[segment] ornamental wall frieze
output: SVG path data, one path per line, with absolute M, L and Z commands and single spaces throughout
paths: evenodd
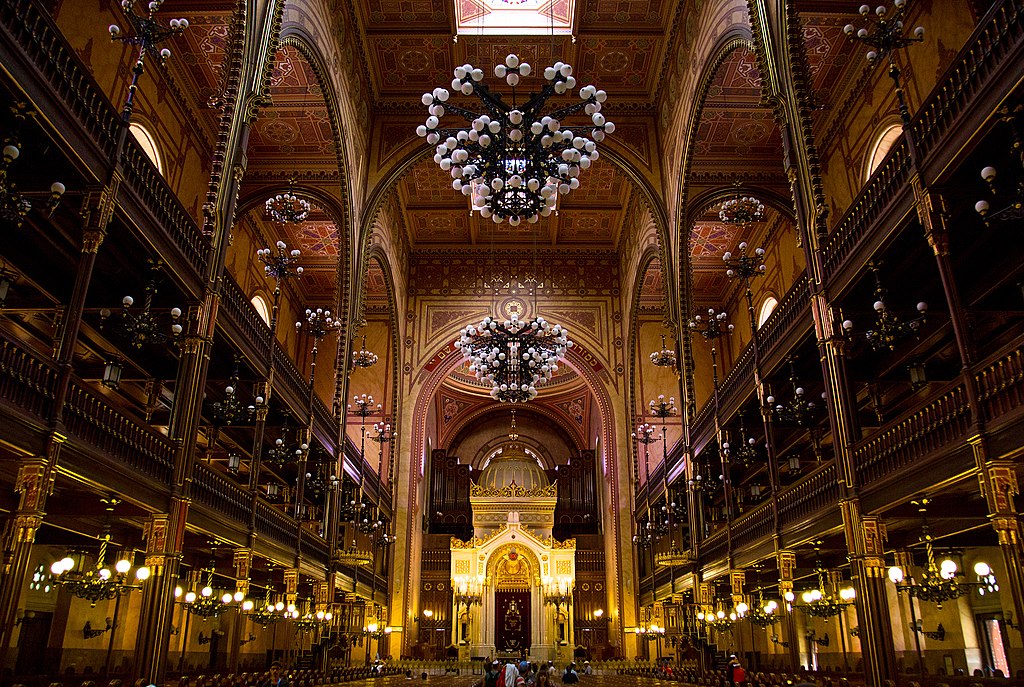
M 557 498 L 557 482 L 547 486 L 530 489 L 517 485 L 513 483 L 504 487 L 497 488 L 483 487 L 476 484 L 470 484 L 470 497 L 497 498 L 525 498 L 542 497 Z
M 576 538 L 571 538 L 561 542 L 552 537 L 548 537 L 541 542 L 544 546 L 556 550 L 576 550 Z

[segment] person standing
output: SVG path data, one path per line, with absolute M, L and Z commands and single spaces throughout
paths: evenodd
M 734 686 L 739 685 L 743 685 L 746 681 L 745 671 L 735 655 L 731 655 L 727 674 L 730 685 Z
M 280 661 L 272 661 L 270 668 L 270 674 L 260 683 L 260 687 L 289 687 L 289 682 L 287 676 L 283 674 Z

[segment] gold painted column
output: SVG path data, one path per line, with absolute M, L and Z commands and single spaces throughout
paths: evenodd
M 983 470 L 981 483 L 988 506 L 990 522 L 997 533 L 1006 573 L 1006 579 L 1012 600 L 1015 618 L 1024 620 L 1024 558 L 1021 547 L 1021 529 L 1013 498 L 1020 493 L 1014 465 L 1009 461 L 991 461 Z M 978 451 L 978 441 L 971 440 L 972 445 Z
M 849 552 L 852 579 L 856 592 L 856 606 L 865 677 L 869 685 L 881 685 L 897 673 L 897 668 L 893 637 L 893 631 L 886 588 L 887 580 L 887 570 L 883 556 L 886 537 L 884 522 L 877 516 L 865 516 L 861 515 L 859 499 L 846 497 L 840 504 Z
M 799 647 L 796 626 L 796 620 L 794 616 L 796 612 L 791 599 L 795 599 L 794 588 L 794 581 L 796 566 L 796 556 L 794 552 L 781 550 L 776 553 L 779 576 L 779 590 L 782 602 L 786 608 L 785 631 L 785 647 L 788 653 L 791 671 L 795 672 L 800 664 Z
M 0 669 L 4 668 L 9 650 L 22 591 L 26 582 L 31 562 L 32 550 L 36 534 L 43 521 L 46 498 L 52 488 L 48 466 L 53 460 L 35 459 L 25 462 L 20 466 L 14 490 L 19 494 L 18 510 L 9 520 L 4 534 L 3 567 L 3 576 L 0 582 Z M 58 450 L 57 445 L 51 445 L 54 453 Z
M 235 611 L 236 615 L 232 628 L 228 648 L 228 671 L 237 674 L 244 632 L 248 624 L 248 618 L 241 608 L 241 603 L 237 603 Z M 253 556 L 252 550 L 247 548 L 241 548 L 234 551 L 233 562 L 236 580 L 235 589 L 236 593 L 240 592 L 247 598 L 249 594 L 250 574 Z
M 151 570 L 150 578 L 143 583 L 136 648 L 135 676 L 153 684 L 162 684 L 165 672 L 174 608 L 174 590 L 178 582 L 178 573 L 181 556 L 181 546 L 188 505 L 179 499 L 172 499 L 170 512 L 165 514 L 153 514 L 144 525 L 144 539 L 146 543 L 145 563 Z M 182 630 L 184 638 L 182 642 L 183 652 L 187 647 L 187 638 Z

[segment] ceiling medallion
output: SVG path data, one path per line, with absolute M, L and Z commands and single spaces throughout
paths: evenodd
M 739 182 L 735 182 L 735 196 L 728 199 L 720 204 L 719 215 L 720 220 L 725 223 L 738 226 L 742 226 L 763 220 L 765 208 L 763 203 L 755 197 L 741 195 Z
M 463 328 L 455 344 L 470 361 L 469 369 L 480 380 L 490 382 L 492 386 L 490 395 L 494 400 L 513 403 L 526 402 L 537 396 L 536 387 L 549 381 L 558 369 L 558 362 L 573 344 L 568 338 L 568 331 L 560 325 L 550 323 L 540 317 L 527 321 L 520 320 L 515 313 L 502 323 L 488 316 L 478 324 Z
M 439 87 L 421 97 L 430 112 L 425 124 L 417 127 L 417 134 L 436 147 L 435 162 L 453 177 L 452 187 L 470 198 L 473 207 L 498 224 L 506 220 L 515 227 L 523 220 L 533 224 L 542 216 L 549 216 L 557 204 L 557 197 L 579 187 L 579 174 L 599 158 L 597 144 L 616 128 L 600 113 L 607 94 L 592 85 L 583 86 L 578 93 L 582 102 L 555 109 L 545 115 L 542 110 L 551 95 L 561 95 L 577 86 L 570 65 L 559 62 L 544 69 L 543 77 L 547 82 L 540 92 L 531 94 L 525 103 L 518 104 L 516 89 L 521 77 L 528 77 L 533 70 L 529 64 L 512 54 L 494 68 L 495 77 L 503 78 L 512 89 L 510 104 L 481 84 L 485 72 L 468 64 L 455 68 L 451 88 L 465 95 L 477 95 L 485 112 L 479 113 L 447 103 L 451 92 Z M 471 125 L 463 129 L 437 128 L 446 111 L 463 118 Z M 562 129 L 562 119 L 581 112 L 589 116 L 592 124 L 582 124 L 574 130 Z
M 265 205 L 267 215 L 274 221 L 281 224 L 301 224 L 306 220 L 311 210 L 311 205 L 307 200 L 297 197 L 294 191 L 296 178 L 292 176 L 289 180 L 288 191 L 279 194 L 267 199 Z

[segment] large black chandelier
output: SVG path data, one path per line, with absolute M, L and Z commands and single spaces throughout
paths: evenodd
M 274 195 L 265 201 L 266 215 L 279 224 L 301 224 L 306 220 L 311 210 L 310 202 L 295 195 L 295 183 L 296 179 L 293 177 L 289 179 L 289 186 L 286 192 Z
M 928 307 L 926 302 L 919 302 L 916 307 L 918 316 L 902 320 L 889 309 L 885 301 L 887 291 L 882 284 L 877 265 L 872 262 L 869 266 L 875 281 L 873 309 L 875 313 L 875 323 L 873 328 L 861 333 L 854 333 L 854 322 L 848 318 L 842 322 L 843 331 L 850 338 L 856 337 L 864 340 L 874 351 L 893 350 L 898 342 L 905 338 L 918 336 L 919 329 L 925 321 Z
M 488 316 L 478 324 L 461 329 L 456 345 L 470 361 L 469 369 L 481 380 L 492 383 L 490 395 L 495 401 L 514 403 L 527 402 L 538 394 L 536 387 L 549 381 L 558 368 L 558 362 L 573 344 L 568 338 L 568 330 L 557 324 L 551 324 L 541 317 L 526 321 L 519 320 L 514 312 L 510 319 L 502 322 Z
M 508 220 L 514 227 L 524 220 L 531 223 L 551 214 L 557 203 L 557 197 L 579 187 L 579 174 L 598 158 L 597 143 L 616 128 L 600 113 L 607 94 L 592 85 L 583 86 L 579 92 L 581 102 L 556 109 L 545 115 L 542 111 L 549 98 L 576 88 L 571 65 L 558 62 L 544 69 L 543 77 L 547 82 L 540 92 L 531 94 L 525 103 L 519 104 L 515 90 L 521 78 L 530 76 L 533 68 L 513 53 L 493 69 L 496 77 L 503 78 L 512 89 L 510 103 L 489 90 L 482 82 L 484 71 L 468 64 L 455 68 L 451 88 L 465 95 L 477 95 L 485 112 L 479 113 L 449 104 L 450 91 L 439 87 L 420 98 L 430 113 L 424 124 L 417 127 L 417 134 L 436 147 L 434 159 L 443 170 L 451 173 L 453 188 L 472 198 L 473 207 L 497 223 Z M 446 111 L 461 117 L 471 125 L 463 129 L 438 128 Z M 589 116 L 591 123 L 582 123 L 573 130 L 561 128 L 563 119 L 582 112 Z

